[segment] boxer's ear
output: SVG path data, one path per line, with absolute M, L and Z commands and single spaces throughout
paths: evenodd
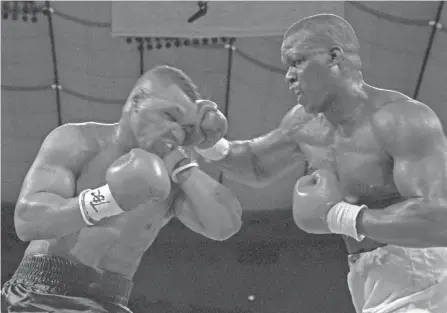
M 344 57 L 344 53 L 343 49 L 339 46 L 333 46 L 330 50 L 329 55 L 330 53 L 330 66 L 338 65 L 343 61 Z

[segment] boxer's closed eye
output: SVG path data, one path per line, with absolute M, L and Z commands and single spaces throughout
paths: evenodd
M 165 109 L 164 112 L 169 119 L 176 122 L 181 123 L 182 120 L 184 116 L 184 110 L 176 106 L 174 107 L 170 107 Z
M 174 122 L 176 122 L 176 120 L 174 116 L 170 113 L 168 112 L 164 112 L 164 117 L 168 120 Z

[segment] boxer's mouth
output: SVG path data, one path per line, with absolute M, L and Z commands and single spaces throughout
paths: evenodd
M 165 155 L 169 153 L 178 147 L 180 143 L 179 139 L 177 139 L 175 135 L 171 133 L 166 133 L 161 137 L 157 140 L 155 140 L 154 145 L 155 150 L 163 155 Z
M 177 143 L 174 140 L 168 139 L 163 138 L 162 140 L 157 143 L 159 144 L 155 144 L 155 150 L 160 157 L 164 157 L 165 156 L 175 149 L 177 147 Z
M 175 141 L 168 139 L 164 139 L 166 140 L 163 140 L 164 145 L 170 150 L 173 150 L 176 146 L 176 142 L 173 142 Z

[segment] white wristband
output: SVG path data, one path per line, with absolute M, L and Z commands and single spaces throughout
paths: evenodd
M 81 213 L 84 220 L 87 225 L 91 226 L 95 224 L 105 217 L 115 216 L 124 212 L 118 205 L 113 197 L 111 193 L 108 185 L 105 185 L 94 190 L 88 189 L 81 192 L 78 199 Z
M 366 237 L 358 234 L 356 225 L 357 217 L 361 210 L 367 208 L 367 207 L 363 205 L 361 206 L 353 205 L 342 201 L 333 206 L 329 211 L 327 215 L 326 222 L 330 231 L 336 234 L 341 234 L 349 236 L 355 239 L 360 242 Z
M 196 147 L 194 149 L 203 157 L 207 160 L 215 161 L 219 161 L 223 159 L 229 154 L 230 150 L 230 142 L 223 138 L 222 137 L 213 147 L 206 149 L 200 149 Z
M 175 183 L 179 183 L 179 181 L 177 177 L 178 174 L 192 167 L 199 167 L 199 164 L 195 162 L 191 162 L 191 163 L 186 164 L 177 168 L 172 172 L 171 177 L 172 181 Z

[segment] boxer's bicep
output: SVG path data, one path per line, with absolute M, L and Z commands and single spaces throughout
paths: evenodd
M 232 141 L 229 153 L 224 159 L 216 163 L 223 171 L 227 178 L 243 183 L 255 188 L 266 186 L 290 172 L 300 171 L 304 173 L 306 165 L 304 156 L 299 146 L 296 142 L 287 139 L 282 135 L 280 130 L 277 129 L 265 135 L 254 139 L 241 141 Z
M 251 156 L 251 163 L 253 168 L 259 177 L 272 181 L 285 175 L 295 169 L 302 167 L 302 173 L 304 173 L 306 164 L 305 157 L 301 148 L 297 142 L 288 140 L 283 138 L 280 130 L 274 130 L 265 136 L 252 140 L 250 144 Z
M 61 228 L 56 231 L 51 230 L 50 223 L 58 225 L 58 215 L 63 220 L 78 213 L 77 202 L 75 198 L 76 176 L 75 172 L 84 160 L 85 156 L 85 149 L 79 149 L 83 142 L 78 133 L 69 126 L 62 126 L 52 131 L 45 139 L 23 182 L 21 191 L 15 209 L 15 222 L 18 235 L 22 238 L 34 239 L 40 236 L 45 237 L 50 233 L 62 233 Z M 64 213 L 68 210 L 68 215 Z
M 419 197 L 428 200 L 440 200 L 445 201 L 447 197 L 447 141 L 440 120 L 432 110 L 423 104 L 412 102 L 406 102 L 389 105 L 392 106 L 382 114 L 379 124 L 379 131 L 387 152 L 393 160 L 394 164 L 393 172 L 395 183 L 402 195 L 406 197 Z
M 415 102 L 404 102 L 390 105 L 379 111 L 375 124 L 378 137 L 384 149 L 394 161 L 393 175 L 395 184 L 405 200 L 388 206 L 382 210 L 363 210 L 357 221 L 357 228 L 359 232 L 374 240 L 379 242 L 407 247 L 415 247 L 419 248 L 447 246 L 447 141 L 442 129 L 440 121 L 432 110 L 422 104 Z
M 439 200 L 443 199 L 447 202 L 447 164 L 446 151 L 443 156 L 440 151 L 436 149 L 432 149 L 424 151 L 424 156 L 411 158 L 411 156 L 405 157 L 396 157 L 394 160 L 394 168 L 393 172 L 395 183 L 402 196 L 409 197 L 419 197 L 428 200 Z
M 67 125 L 58 128 L 52 131 L 44 140 L 33 163 L 28 172 L 25 178 L 22 188 L 21 197 L 40 192 L 47 192 L 54 193 L 63 197 L 68 198 L 73 196 L 75 192 L 75 174 L 84 160 L 85 153 L 85 149 L 81 148 L 84 143 L 77 131 Z
M 306 113 L 301 105 L 296 105 L 284 116 L 278 128 L 265 135 L 250 141 L 249 144 L 252 159 L 251 164 L 260 177 L 271 182 L 283 176 L 292 171 L 299 176 L 305 175 L 307 169 L 308 161 L 303 150 L 305 146 L 318 147 L 315 149 L 320 149 L 332 142 L 333 130 L 323 115 L 314 116 Z

